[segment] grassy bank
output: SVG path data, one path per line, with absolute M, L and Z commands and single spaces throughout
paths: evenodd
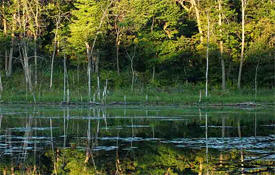
M 133 91 L 129 89 L 109 89 L 106 99 L 107 104 L 118 102 L 119 103 L 124 103 L 126 98 L 126 103 L 138 103 L 161 104 L 198 104 L 200 97 L 200 90 L 196 87 L 193 89 L 163 88 L 137 89 Z M 201 104 L 217 104 L 240 103 L 245 102 L 268 103 L 274 103 L 274 89 L 259 89 L 256 97 L 253 90 L 248 89 L 242 90 L 228 90 L 224 91 L 216 89 L 211 89 L 207 98 L 204 95 L 204 91 L 202 90 Z M 24 90 L 20 90 L 16 88 L 12 88 L 4 91 L 2 95 L 2 102 L 10 103 L 14 102 L 33 103 L 33 98 L 32 94 Z M 46 88 L 42 88 L 35 91 L 36 101 L 40 103 L 63 102 L 63 90 L 54 88 L 52 89 Z M 70 89 L 70 102 L 78 103 L 82 103 L 89 102 L 88 93 L 86 89 L 81 88 L 77 89 Z M 96 95 L 95 102 L 102 102 Z
M 189 105 L 198 104 L 224 104 L 250 102 L 275 104 L 275 89 L 259 88 L 256 96 L 253 88 L 245 87 L 243 89 L 239 90 L 233 87 L 226 89 L 228 90 L 223 91 L 216 86 L 210 84 L 209 89 L 209 95 L 206 99 L 204 89 L 204 83 L 196 84 L 196 85 L 189 83 L 168 85 L 170 86 L 157 85 L 149 82 L 145 83 L 136 82 L 134 90 L 132 91 L 129 84 L 131 77 L 124 76 L 126 79 L 117 79 L 117 77 L 109 79 L 107 96 L 106 101 L 107 104 L 116 103 L 124 103 L 126 98 L 126 103 L 151 104 L 160 104 L 158 105 L 175 104 Z M 4 89 L 2 93 L 2 103 L 33 103 L 33 97 L 31 93 L 26 90 L 25 80 L 23 74 L 18 73 L 9 78 L 3 76 L 3 85 Z M 49 75 L 43 74 L 40 78 L 38 84 L 33 88 L 37 103 L 59 103 L 63 101 L 63 77 L 62 73 L 57 73 L 54 77 L 54 85 L 50 90 L 49 85 Z M 81 72 L 79 80 L 77 77 L 76 72 L 71 71 L 69 75 L 70 102 L 77 103 L 89 103 L 86 75 L 85 71 Z M 96 93 L 97 86 L 96 77 L 93 77 L 92 82 L 92 94 Z M 100 83 L 101 91 L 101 96 L 104 84 L 105 86 L 105 79 L 104 77 Z M 102 101 L 95 97 L 95 102 L 101 103 Z M 200 100 L 200 91 L 201 93 L 201 103 Z

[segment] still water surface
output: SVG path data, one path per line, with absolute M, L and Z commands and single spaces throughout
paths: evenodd
M 0 105 L 0 174 L 125 174 L 259 174 L 274 174 L 275 170 L 275 114 L 272 107 L 247 108 L 243 109 L 237 108 L 206 108 L 176 107 L 120 106 L 104 107 L 76 107 L 44 106 Z

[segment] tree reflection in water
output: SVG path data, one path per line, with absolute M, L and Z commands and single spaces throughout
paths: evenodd
M 274 131 L 274 117 L 273 113 L 253 111 L 254 113 L 243 111 L 227 111 L 199 109 L 197 115 L 194 109 L 188 111 L 171 109 L 148 109 L 144 110 L 123 108 L 119 109 L 95 108 L 73 109 L 67 108 L 57 108 L 50 110 L 42 108 L 33 109 L 22 114 L 18 113 L 10 114 L 7 109 L 0 111 L 0 169 L 2 174 L 79 174 L 166 174 L 246 174 L 252 173 L 265 174 L 271 174 L 274 170 L 274 146 L 275 142 Z

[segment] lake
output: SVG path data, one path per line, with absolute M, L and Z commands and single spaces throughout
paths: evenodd
M 99 107 L 77 106 L 42 106 L 20 105 L 0 105 L 0 174 L 114 174 L 201 174 L 274 174 L 275 168 L 275 115 L 273 106 L 269 107 L 260 106 L 256 108 L 224 107 L 217 108 L 173 106 L 113 106 Z

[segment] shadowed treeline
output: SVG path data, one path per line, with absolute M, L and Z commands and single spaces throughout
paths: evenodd
M 125 0 L 118 1 L 112 0 L 93 1 L 81 0 L 59 0 L 55 1 L 23 0 L 1 0 L 0 42 L 1 72 L 0 91 L 7 95 L 12 88 L 16 91 L 28 91 L 34 101 L 49 88 L 58 91 L 64 90 L 64 94 L 69 94 L 71 87 L 76 86 L 79 90 L 85 89 L 89 102 L 93 101 L 105 84 L 111 89 L 131 87 L 131 91 L 148 87 L 154 87 L 161 88 L 165 87 L 194 86 L 202 88 L 206 78 L 210 89 L 233 89 L 237 87 L 247 89 L 269 88 L 274 88 L 274 59 L 275 55 L 274 46 L 275 41 L 274 36 L 275 32 L 274 23 L 275 6 L 273 0 L 224 0 L 201 2 L 197 0 L 147 0 L 143 1 L 135 0 L 131 1 Z

